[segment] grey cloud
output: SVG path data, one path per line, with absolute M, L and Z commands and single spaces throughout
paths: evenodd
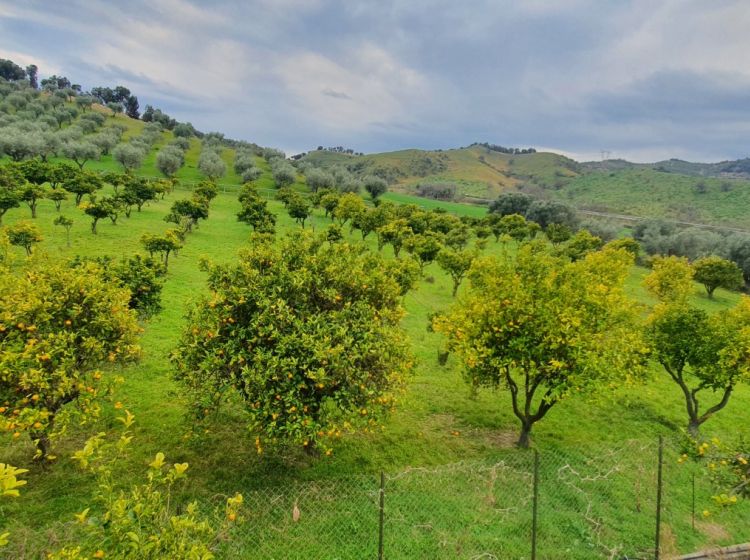
M 665 2 L 658 11 L 646 0 L 574 0 L 513 2 L 509 0 L 387 0 L 375 3 L 362 0 L 219 0 L 209 3 L 186 0 L 115 1 L 89 0 L 31 1 L 5 8 L 0 0 L 0 50 L 38 56 L 85 86 L 123 83 L 138 95 L 142 105 L 152 104 L 205 130 L 221 130 L 232 136 L 300 151 L 322 143 L 375 151 L 412 147 L 445 148 L 482 140 L 509 145 L 556 147 L 570 152 L 595 153 L 602 148 L 644 159 L 671 157 L 727 158 L 745 156 L 750 128 L 750 66 L 742 63 L 750 46 L 750 33 L 729 33 L 725 18 L 742 19 L 744 0 L 722 0 L 719 6 L 687 0 L 681 10 L 679 2 Z M 679 29 L 691 29 L 690 51 L 681 40 Z
M 353 99 L 349 95 L 344 92 L 336 91 L 330 88 L 326 88 L 321 91 L 322 94 L 329 97 L 337 99 L 348 100 Z

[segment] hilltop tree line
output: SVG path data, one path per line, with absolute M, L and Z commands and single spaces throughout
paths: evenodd
M 534 148 L 524 148 L 506 147 L 498 145 L 485 142 L 475 142 L 468 147 L 479 146 L 486 148 L 491 151 L 507 154 L 514 155 L 533 154 L 538 151 Z
M 127 87 L 120 85 L 114 87 L 96 86 L 85 92 L 80 84 L 73 83 L 65 76 L 52 75 L 39 81 L 37 66 L 32 64 L 24 68 L 7 59 L 0 59 L 0 81 L 16 86 L 16 90 L 27 88 L 34 91 L 41 90 L 49 94 L 59 94 L 61 99 L 68 101 L 74 101 L 77 108 L 85 112 L 94 103 L 98 103 L 110 110 L 113 115 L 123 113 L 133 119 L 141 119 L 146 122 L 157 122 L 165 129 L 175 131 L 175 135 L 188 138 L 194 136 L 201 137 L 202 133 L 194 128 L 191 123 L 181 123 L 157 108 L 147 104 L 142 116 L 138 98 Z

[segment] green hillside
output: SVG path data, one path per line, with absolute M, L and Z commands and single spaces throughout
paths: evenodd
M 343 166 L 361 175 L 378 174 L 391 180 L 395 191 L 414 194 L 419 184 L 454 184 L 457 188 L 457 200 L 476 203 L 485 202 L 508 190 L 520 190 L 537 197 L 561 200 L 582 209 L 739 227 L 750 227 L 750 216 L 745 210 L 750 199 L 750 181 L 738 178 L 699 176 L 694 167 L 674 166 L 666 171 L 662 164 L 636 165 L 619 160 L 593 164 L 581 164 L 557 154 L 541 153 L 514 155 L 495 152 L 480 146 L 442 151 L 409 150 L 359 156 L 319 151 L 310 153 L 301 160 L 325 168 Z

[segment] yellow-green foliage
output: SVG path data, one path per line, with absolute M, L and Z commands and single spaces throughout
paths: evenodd
M 6 228 L 7 241 L 12 245 L 20 246 L 24 248 L 27 256 L 31 255 L 33 245 L 43 240 L 40 229 L 35 224 L 25 221 L 20 221 Z
M 89 262 L 77 268 L 39 260 L 16 274 L 7 272 L 0 277 L 0 408 L 0 432 L 12 433 L 16 437 L 27 431 L 36 442 L 40 453 L 47 455 L 50 436 L 64 429 L 66 423 L 59 415 L 67 404 L 75 401 L 79 405 L 71 412 L 83 420 L 98 413 L 97 397 L 105 390 L 104 377 L 100 369 L 106 365 L 130 361 L 138 355 L 136 340 L 139 330 L 134 312 L 129 309 L 130 292 L 109 282 L 104 282 L 98 268 Z
M 200 302 L 190 313 L 180 345 L 173 355 L 178 377 L 194 397 L 197 410 L 202 410 L 234 392 L 244 400 L 250 427 L 256 432 L 258 453 L 267 441 L 289 441 L 309 448 L 347 430 L 372 427 L 381 414 L 389 409 L 411 363 L 401 330 L 402 264 L 348 243 L 329 243 L 326 236 L 315 236 L 301 231 L 274 245 L 270 236 L 257 236 L 251 248 L 241 254 L 237 265 L 209 267 L 209 286 L 213 296 Z
M 654 257 L 652 271 L 646 278 L 644 284 L 649 291 L 662 301 L 667 302 L 684 302 L 693 291 L 693 276 L 694 272 L 688 260 L 683 257 L 670 256 L 666 257 Z
M 20 494 L 18 488 L 26 484 L 26 481 L 18 478 L 21 474 L 28 472 L 26 469 L 20 469 L 0 462 L 0 498 L 17 498 Z M 8 541 L 9 533 L 0 533 L 0 547 L 7 545 Z
M 543 242 L 522 245 L 515 258 L 488 257 L 477 259 L 470 273 L 471 289 L 467 297 L 454 306 L 448 314 L 435 318 L 435 329 L 448 337 L 450 350 L 456 352 L 465 364 L 468 381 L 474 386 L 503 387 L 509 390 L 514 413 L 522 423 L 520 446 L 528 445 L 528 436 L 533 424 L 543 418 L 552 406 L 570 393 L 599 386 L 608 382 L 618 383 L 639 371 L 646 349 L 635 326 L 634 305 L 623 293 L 623 283 L 633 257 L 624 250 L 594 251 L 575 263 L 553 256 Z
M 711 299 L 716 288 L 721 287 L 731 290 L 736 290 L 742 287 L 743 283 L 743 275 L 742 271 L 736 263 L 717 256 L 709 256 L 696 260 L 693 265 L 695 280 L 704 286 L 710 299 Z
M 197 501 L 180 508 L 173 496 L 174 487 L 186 478 L 189 463 L 175 463 L 170 468 L 163 453 L 159 452 L 149 464 L 145 483 L 123 490 L 118 487 L 114 469 L 123 458 L 134 436 L 131 429 L 135 417 L 127 410 L 125 416 L 117 419 L 123 423 L 124 431 L 115 442 L 108 441 L 103 433 L 90 438 L 82 449 L 74 454 L 74 458 L 82 469 L 95 474 L 98 484 L 95 503 L 74 516 L 83 527 L 83 535 L 77 544 L 68 546 L 48 556 L 49 560 L 87 560 L 91 558 L 155 560 L 167 559 L 210 560 L 214 558 L 213 549 L 220 536 L 227 532 L 237 520 L 244 500 L 239 493 L 228 499 L 220 522 L 214 522 L 200 513 Z
M 689 419 L 688 428 L 693 436 L 697 436 L 699 428 L 705 421 L 724 408 L 737 384 L 750 380 L 750 298 L 743 296 L 737 306 L 729 311 L 709 316 L 705 311 L 688 305 L 683 299 L 657 305 L 649 318 L 647 332 L 654 356 L 683 393 Z M 703 396 L 708 391 L 719 393 L 711 404 L 707 404 L 708 396 Z

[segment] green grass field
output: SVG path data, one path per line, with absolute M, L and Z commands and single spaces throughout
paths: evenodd
M 187 305 L 206 294 L 205 275 L 198 269 L 201 258 L 230 263 L 249 237 L 250 229 L 236 220 L 238 178 L 232 173 L 220 181 L 223 190 L 212 203 L 210 218 L 191 234 L 170 267 L 163 295 L 163 311 L 144 324 L 142 362 L 119 372 L 125 379 L 114 397 L 136 415 L 136 440 L 131 455 L 118 466 L 123 485 L 141 481 L 148 463 L 158 450 L 170 461 L 190 463 L 189 478 L 178 499 L 199 498 L 210 505 L 239 490 L 248 497 L 248 520 L 220 548 L 225 557 L 273 558 L 363 558 L 376 542 L 377 511 L 373 498 L 380 470 L 390 473 L 387 545 L 392 558 L 470 558 L 490 549 L 507 558 L 528 557 L 530 454 L 513 448 L 517 425 L 504 392 L 482 391 L 472 396 L 454 356 L 442 367 L 435 360 L 441 337 L 427 330 L 427 316 L 452 304 L 450 279 L 433 263 L 426 268 L 426 277 L 405 300 L 407 314 L 403 323 L 418 364 L 396 410 L 379 433 L 343 437 L 331 458 L 312 459 L 295 451 L 258 457 L 240 411 L 230 407 L 196 428 L 171 376 L 167 357 L 179 338 Z M 608 388 L 595 397 L 573 397 L 558 404 L 534 430 L 534 445 L 542 452 L 541 524 L 544 558 L 605 558 L 604 544 L 623 541 L 630 551 L 646 551 L 653 538 L 653 483 L 656 436 L 678 437 L 686 420 L 678 390 L 656 367 L 646 385 Z M 0 456 L 4 462 L 31 469 L 20 499 L 3 504 L 0 514 L 13 520 L 7 528 L 13 535 L 11 545 L 0 553 L 3 558 L 37 558 L 67 535 L 75 535 L 73 515 L 89 505 L 95 481 L 77 471 L 69 456 L 93 433 L 114 430 L 116 412 L 111 403 L 99 423 L 73 429 L 57 443 L 58 462 L 45 470 L 31 463 L 31 442 L 0 440 Z M 138 239 L 146 232 L 162 232 L 168 225 L 163 220 L 172 201 L 189 193 L 184 187 L 114 225 L 102 220 L 97 237 L 89 232 L 89 219 L 68 200 L 61 212 L 74 220 L 71 248 L 66 247 L 64 230 L 51 225 L 56 213 L 51 201 L 41 201 L 36 222 L 45 235 L 33 258 L 58 260 L 80 255 L 126 256 L 141 251 Z M 700 522 L 693 532 L 683 504 L 689 503 L 687 471 L 677 470 L 674 451 L 668 455 L 668 495 L 674 507 L 666 516 L 665 539 L 672 549 L 686 552 L 706 544 L 726 544 L 750 539 L 750 504 L 741 504 Z M 750 387 L 740 387 L 726 409 L 706 424 L 704 433 L 724 439 L 736 438 L 750 422 Z M 477 217 L 486 211 L 483 207 L 435 202 L 390 192 L 385 198 Z M 718 290 L 715 300 L 708 300 L 696 284 L 694 302 L 711 311 L 721 311 L 737 301 L 738 295 Z M 654 302 L 641 286 L 646 270 L 634 267 L 627 283 L 628 292 L 643 309 Z M 194 140 L 179 176 L 186 184 L 201 179 L 195 167 L 199 149 Z M 278 202 L 271 201 L 281 234 L 297 227 Z M 290 512 L 296 496 L 311 522 L 293 525 L 282 512 Z M 577 484 L 564 483 L 568 464 L 591 476 Z M 5 225 L 31 216 L 24 206 L 6 214 Z M 702 482 L 698 509 L 712 508 L 709 489 Z M 273 186 L 266 163 L 258 160 L 265 174 L 258 182 L 260 189 Z M 115 169 L 115 164 L 107 157 L 86 166 L 95 169 Z M 307 226 L 320 230 L 329 223 L 318 211 Z M 155 177 L 153 152 L 139 173 Z M 605 527 L 597 534 L 587 516 L 596 516 Z M 500 246 L 491 242 L 488 252 L 500 252 Z M 326 544 L 328 537 L 338 543 L 334 551 Z M 20 266 L 23 250 L 13 249 Z M 231 169 L 231 152 L 222 153 Z M 442 467 L 460 461 L 464 467 Z M 373 235 L 366 242 L 375 250 Z

